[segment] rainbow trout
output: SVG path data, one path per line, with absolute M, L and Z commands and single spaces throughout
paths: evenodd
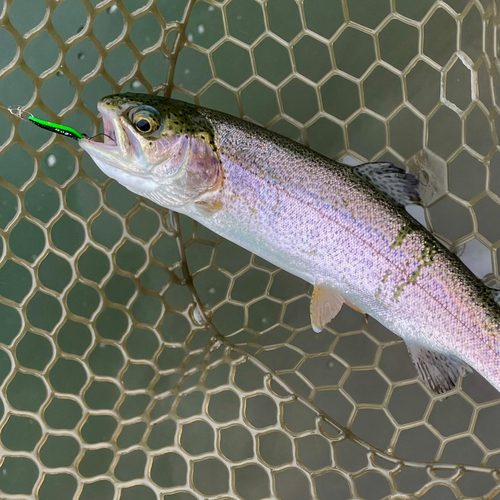
M 286 138 L 258 126 L 223 113 L 166 98 L 137 94 L 119 94 L 106 97 L 97 106 L 102 115 L 105 136 L 103 143 L 81 138 L 79 144 L 105 173 L 130 190 L 167 208 L 189 216 L 218 234 L 312 284 L 311 321 L 314 331 L 320 331 L 338 313 L 344 302 L 365 312 L 404 339 L 419 375 L 435 393 L 444 393 L 455 386 L 463 368 L 472 367 L 500 391 L 500 312 L 495 291 L 488 288 L 469 271 L 457 257 L 442 245 L 421 225 L 405 211 L 404 205 L 419 202 L 417 178 L 388 163 L 372 163 L 353 167 L 340 164 Z

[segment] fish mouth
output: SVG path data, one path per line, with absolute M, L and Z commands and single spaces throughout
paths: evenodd
M 95 138 L 84 138 L 79 140 L 79 145 L 89 154 L 100 169 L 107 175 L 135 192 L 144 192 L 158 189 L 159 185 L 149 175 L 142 160 L 140 145 L 125 121 L 114 111 L 107 108 L 102 103 L 98 103 L 98 108 L 102 116 L 104 132 L 95 136 Z
M 117 141 L 116 137 L 115 128 L 113 121 L 109 116 L 103 113 L 102 115 L 104 132 L 103 135 L 103 144 L 114 147 L 118 146 L 117 145 Z
M 117 113 L 110 110 L 99 102 L 97 108 L 101 113 L 104 132 L 96 135 L 95 138 L 98 140 L 90 139 L 86 139 L 87 142 L 104 151 L 116 151 L 123 158 L 130 158 L 132 142 L 127 129 L 123 125 L 122 119 L 120 117 Z
M 108 158 L 112 152 L 118 153 L 123 157 L 127 157 L 130 144 L 128 137 L 120 123 L 120 117 L 111 115 L 108 111 L 100 109 L 101 113 L 104 131 L 92 137 L 80 139 L 79 144 L 92 156 L 105 154 Z

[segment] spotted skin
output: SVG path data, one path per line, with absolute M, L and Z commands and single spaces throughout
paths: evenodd
M 79 142 L 106 172 L 127 187 L 159 204 L 190 216 L 213 231 L 312 284 L 332 289 L 411 344 L 418 345 L 440 355 L 459 359 L 474 368 L 500 390 L 500 311 L 490 291 L 461 262 L 404 210 L 398 200 L 418 201 L 412 182 L 402 182 L 391 191 L 392 181 L 403 173 L 388 164 L 355 168 L 334 162 L 291 140 L 240 119 L 219 112 L 173 100 L 137 94 L 125 94 L 107 97 L 99 106 L 104 119 L 128 130 L 127 110 L 142 105 L 154 106 L 163 118 L 160 129 L 150 136 L 139 137 L 141 152 L 121 155 L 115 150 L 106 157 L 99 145 L 87 140 Z M 184 155 L 171 153 L 173 147 L 185 146 L 184 141 L 189 141 Z M 158 163 L 164 160 L 173 172 L 164 169 L 159 177 Z M 195 190 L 188 180 L 193 178 L 200 179 Z

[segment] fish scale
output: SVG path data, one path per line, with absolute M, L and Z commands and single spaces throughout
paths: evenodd
M 467 269 L 460 260 L 405 211 L 402 202 L 416 200 L 415 179 L 391 164 L 367 164 L 360 167 L 349 167 L 330 160 L 291 140 L 240 119 L 212 110 L 158 97 L 124 94 L 106 98 L 100 105 L 103 118 L 113 125 L 121 143 L 104 145 L 85 139 L 79 142 L 106 173 L 132 190 L 166 207 L 188 215 L 213 231 L 315 286 L 325 293 L 313 293 L 313 300 L 326 302 L 310 308 L 312 312 L 321 311 L 331 320 L 345 300 L 364 311 L 405 340 L 419 373 L 435 392 L 444 392 L 455 384 L 463 362 L 474 368 L 500 390 L 500 358 L 499 354 L 500 308 L 494 301 L 490 290 Z M 161 118 L 161 127 L 144 137 L 132 127 L 135 109 L 150 109 Z M 171 154 L 185 142 L 186 156 Z M 180 157 L 185 158 L 180 165 L 171 162 Z M 166 165 L 171 176 L 164 175 Z M 129 144 L 122 139 L 128 134 Z

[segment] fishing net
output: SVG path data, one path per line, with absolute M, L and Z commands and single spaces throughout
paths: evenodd
M 314 334 L 309 323 L 310 286 L 194 223 L 139 198 L 105 177 L 73 141 L 43 131 L 0 109 L 0 497 L 48 500 L 182 500 L 221 499 L 339 500 L 497 498 L 500 491 L 500 396 L 477 374 L 469 374 L 446 399 L 436 397 L 418 380 L 401 340 L 379 324 L 346 307 L 322 334 Z M 126 0 L 122 2 L 17 0 L 3 2 L 0 17 L 0 100 L 4 107 L 22 105 L 36 115 L 90 134 L 99 129 L 96 102 L 107 93 L 122 91 L 159 92 L 247 118 L 306 144 L 325 155 L 351 163 L 377 159 L 390 160 L 419 174 L 426 209 L 412 212 L 452 248 L 477 275 L 495 282 L 500 239 L 499 68 L 499 1 L 487 0 L 198 0 Z

